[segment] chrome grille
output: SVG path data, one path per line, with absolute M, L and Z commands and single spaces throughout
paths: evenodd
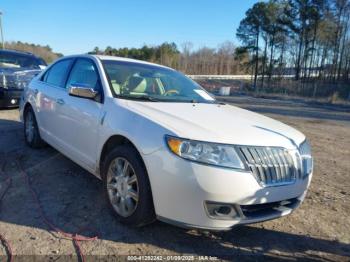
M 239 146 L 239 150 L 246 164 L 260 184 L 265 187 L 270 186 L 274 186 L 294 183 L 296 181 L 297 175 L 299 171 L 299 167 L 296 167 L 292 156 L 288 150 L 282 148 L 272 147 L 261 147 Z

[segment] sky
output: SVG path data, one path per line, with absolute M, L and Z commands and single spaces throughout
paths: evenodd
M 237 44 L 235 33 L 240 21 L 244 17 L 245 12 L 258 0 L 128 0 L 0 0 L 0 9 L 3 13 L 2 19 L 5 41 L 20 41 L 50 46 L 55 52 L 63 53 L 64 55 L 85 53 L 97 46 L 101 49 L 111 46 L 116 48 L 125 47 L 140 47 L 145 44 L 150 45 L 156 45 L 166 42 L 175 42 L 181 50 L 181 44 L 188 41 L 193 43 L 194 48 L 199 48 L 205 46 L 214 47 L 226 41 L 232 41 Z

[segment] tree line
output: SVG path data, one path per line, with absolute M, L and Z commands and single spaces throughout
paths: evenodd
M 204 47 L 194 50 L 192 42 L 185 42 L 179 47 L 174 43 L 165 43 L 153 46 L 145 45 L 140 48 L 113 48 L 109 46 L 105 49 L 101 51 L 97 46 L 89 54 L 101 54 L 138 59 L 156 63 L 171 67 L 181 71 L 187 74 L 220 75 L 245 74 L 247 71 L 248 53 L 236 54 L 236 49 L 234 44 L 228 41 L 219 45 L 215 48 Z
M 255 90 L 271 87 L 271 79 L 277 75 L 284 76 L 291 75 L 297 83 L 305 84 L 316 83 L 327 83 L 334 87 L 342 86 L 349 91 L 350 62 L 350 35 L 349 31 L 350 11 L 350 0 L 270 0 L 258 2 L 249 9 L 235 34 L 242 44 L 241 49 L 249 53 L 249 68 L 253 75 L 253 86 Z M 313 92 L 317 92 L 318 85 L 314 85 Z
M 52 48 L 48 45 L 44 46 L 35 44 L 27 43 L 19 41 L 13 41 L 11 42 L 6 42 L 5 44 L 5 48 L 19 51 L 23 51 L 32 53 L 44 59 L 48 64 L 52 62 L 58 58 L 59 57 L 63 56 L 63 54 L 53 52 Z
M 109 46 L 104 50 L 100 50 L 96 47 L 91 53 L 95 53 L 134 58 L 162 64 L 193 75 L 204 74 L 232 75 L 239 74 L 252 74 L 251 89 L 260 92 L 280 92 L 310 96 L 329 96 L 339 92 L 342 97 L 350 97 L 350 0 L 269 0 L 258 2 L 248 9 L 235 34 L 241 45 L 237 47 L 231 42 L 222 43 L 216 48 L 203 47 L 195 50 L 190 42 L 182 44 L 180 48 L 174 43 L 166 43 L 156 46 L 145 45 L 140 48 L 113 48 Z

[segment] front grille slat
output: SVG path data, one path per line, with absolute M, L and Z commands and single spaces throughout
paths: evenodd
M 265 153 L 269 160 L 270 164 L 270 169 L 271 177 L 270 184 L 275 183 L 273 182 L 277 180 L 277 175 L 275 167 L 275 162 L 272 160 L 271 155 L 271 150 L 270 152 L 267 148 L 263 150 L 265 150 Z
M 267 184 L 268 184 L 271 179 L 270 169 L 269 166 L 269 162 L 268 164 L 267 159 L 263 152 L 264 151 L 260 148 L 257 148 L 255 149 L 260 158 L 260 159 L 263 164 L 264 171 L 265 175 L 265 179 L 264 183 Z
M 289 173 L 290 171 L 293 175 L 293 177 L 294 179 L 297 171 L 298 170 L 293 170 L 294 162 L 290 154 L 286 154 L 286 156 L 288 161 L 289 167 Z
M 247 165 L 257 180 L 261 185 L 266 187 L 270 186 L 288 184 L 294 183 L 296 179 L 296 175 L 298 171 L 299 167 L 294 162 L 292 154 L 287 150 L 283 148 L 273 147 L 265 147 L 243 146 L 239 146 L 239 150 L 245 161 Z
M 280 172 L 280 176 L 279 181 L 281 182 L 283 181 L 285 176 L 284 172 L 283 163 L 279 155 L 279 151 L 277 151 L 277 149 L 272 150 L 274 151 L 275 159 L 276 159 L 278 168 Z
M 273 160 L 276 173 L 276 177 L 275 179 L 276 181 L 280 181 L 282 177 L 281 172 L 279 165 L 278 159 L 277 159 L 275 150 L 273 149 L 269 149 L 271 150 L 272 160 Z
M 283 151 L 281 151 L 275 150 L 277 151 L 276 153 L 279 163 L 279 167 L 281 171 L 282 176 L 281 178 L 281 182 L 285 182 L 286 180 L 287 175 L 288 175 L 285 168 L 285 165 L 283 157 L 282 158 Z
M 287 155 L 287 151 L 283 151 L 285 152 L 282 152 L 281 156 L 283 160 L 284 164 L 284 167 L 286 176 L 285 181 L 289 181 L 292 177 L 292 172 L 290 170 L 290 166 L 288 162 Z
M 267 183 L 270 184 L 272 182 L 274 174 L 273 171 L 274 171 L 272 162 L 271 161 L 269 157 L 267 151 L 266 153 L 266 149 L 262 148 L 260 148 L 261 153 L 264 157 L 266 163 L 268 167 L 267 168 L 268 175 L 268 179 Z
M 260 181 L 259 174 L 259 170 L 258 172 L 256 165 L 255 167 L 255 162 L 248 150 L 248 149 L 244 147 L 245 148 L 241 147 L 240 150 L 244 157 L 248 166 L 258 181 L 259 179 Z
M 289 166 L 288 161 L 286 156 L 287 152 L 288 151 L 283 151 L 281 155 L 282 155 L 282 159 L 284 163 L 284 169 L 286 173 L 286 178 L 285 176 L 286 181 L 289 181 L 291 177 L 291 173 L 289 169 Z
M 260 180 L 265 184 L 266 182 L 266 178 L 263 166 L 263 164 L 255 149 L 253 147 L 250 151 L 250 152 L 254 159 L 258 168 L 260 175 Z

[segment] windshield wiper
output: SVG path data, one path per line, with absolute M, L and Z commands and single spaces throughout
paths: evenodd
M 198 104 L 216 104 L 225 105 L 225 103 L 220 102 L 216 100 L 212 101 L 201 101 L 201 102 L 197 100 L 193 99 L 194 100 L 190 100 L 189 103 Z
M 161 101 L 153 97 L 149 96 L 145 96 L 141 95 L 137 96 L 131 95 L 118 95 L 117 97 L 124 99 L 136 100 L 145 101 L 157 102 Z

